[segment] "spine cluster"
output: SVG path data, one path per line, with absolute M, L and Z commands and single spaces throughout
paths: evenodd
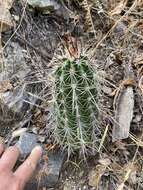
M 54 135 L 59 144 L 61 144 L 64 148 L 68 149 L 69 154 L 74 151 L 79 150 L 84 154 L 86 153 L 86 150 L 92 148 L 93 150 L 96 149 L 96 145 L 99 139 L 100 131 L 98 125 L 97 119 L 98 113 L 98 94 L 97 85 L 96 74 L 92 67 L 88 64 L 88 60 L 84 57 L 74 61 L 65 60 L 62 66 L 58 67 L 55 73 L 55 81 L 54 104 L 54 114 L 56 118 L 56 126 L 54 131 Z

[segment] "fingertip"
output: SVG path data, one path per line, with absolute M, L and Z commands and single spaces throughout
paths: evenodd
M 32 150 L 31 154 L 34 155 L 39 155 L 39 158 L 41 156 L 43 151 L 41 146 L 39 145 L 37 146 Z

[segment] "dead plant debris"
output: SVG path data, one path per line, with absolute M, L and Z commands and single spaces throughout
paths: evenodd
M 44 7 L 41 0 L 33 1 L 0 0 L 0 95 L 0 99 L 4 94 L 8 99 L 8 103 L 14 108 L 10 110 L 8 105 L 3 106 L 0 101 L 0 143 L 5 141 L 8 145 L 12 145 L 16 143 L 19 137 L 23 132 L 34 133 L 38 138 L 38 143 L 41 143 L 45 151 L 43 159 L 46 167 L 39 171 L 40 175 L 36 178 L 37 187 L 42 190 L 47 190 L 47 183 L 52 184 L 52 188 L 56 190 L 57 181 L 61 183 L 58 184 L 58 190 L 92 190 L 96 189 L 101 190 L 143 190 L 143 131 L 142 127 L 143 119 L 143 0 L 68 0 L 59 1 L 55 0 L 47 0 L 48 6 Z M 53 60 L 56 66 L 60 63 L 61 58 L 65 57 L 67 52 L 79 61 L 75 62 L 78 66 L 81 54 L 87 57 L 99 73 L 103 73 L 100 89 L 101 93 L 99 98 L 101 106 L 97 120 L 97 124 L 102 128 L 100 142 L 93 142 L 99 144 L 99 148 L 96 152 L 86 150 L 88 156 L 86 159 L 76 152 L 69 158 L 64 160 L 62 168 L 59 164 L 58 156 L 53 158 L 49 158 L 49 153 L 59 152 L 62 148 L 55 142 L 50 130 L 54 128 L 54 122 L 51 121 L 52 116 L 50 113 L 52 101 L 52 94 L 50 87 L 52 78 L 51 75 L 54 70 Z M 53 165 L 57 173 L 51 172 L 55 178 L 50 180 L 56 181 L 56 185 L 46 181 L 49 159 Z M 14 95 L 14 91 L 18 92 L 18 96 Z M 69 132 L 68 130 L 63 132 L 64 135 Z M 94 135 L 100 131 L 94 131 Z M 82 142 L 83 145 L 90 142 Z M 38 1 L 38 5 L 34 3 Z M 18 112 L 15 110 L 23 110 Z M 62 130 L 66 130 L 65 126 Z

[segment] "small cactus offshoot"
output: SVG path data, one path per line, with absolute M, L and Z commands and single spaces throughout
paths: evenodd
M 99 109 L 98 108 L 98 83 L 96 73 L 89 63 L 88 65 L 88 59 L 85 57 L 81 57 L 72 61 L 65 59 L 62 65 L 58 67 L 54 74 L 55 79 L 54 94 L 54 112 L 55 120 L 56 124 L 54 132 L 54 136 L 59 144 L 63 147 L 67 149 L 69 154 L 75 151 L 80 151 L 85 155 L 87 152 L 87 150 L 96 150 L 99 143 L 100 130 L 97 121 Z

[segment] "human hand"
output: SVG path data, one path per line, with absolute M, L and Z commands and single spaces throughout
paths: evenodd
M 30 155 L 20 167 L 15 171 L 14 172 L 12 171 L 14 166 L 15 165 L 20 153 L 18 148 L 15 146 L 14 146 L 7 148 L 4 152 L 4 147 L 1 143 L 0 145 L 0 190 L 23 190 L 23 189 L 25 185 L 28 181 L 33 173 L 40 158 L 42 154 L 42 150 L 41 147 L 38 146 L 33 149 Z

